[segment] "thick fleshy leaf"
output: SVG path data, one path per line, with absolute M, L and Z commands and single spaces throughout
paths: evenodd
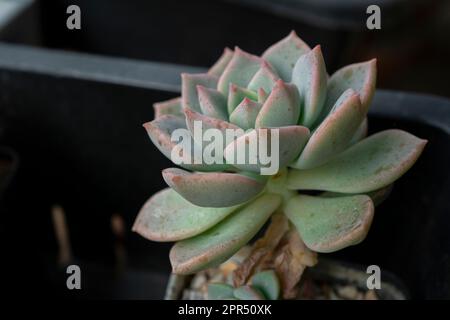
M 216 118 L 212 118 L 187 108 L 184 110 L 186 121 L 186 125 L 190 132 L 190 135 L 195 143 L 193 143 L 195 150 L 192 152 L 203 155 L 207 154 L 213 163 L 206 161 L 201 161 L 204 163 L 214 168 L 218 170 L 206 170 L 209 171 L 223 171 L 227 170 L 236 171 L 233 167 L 225 163 L 223 149 L 227 142 L 227 136 L 226 129 L 241 130 L 241 134 L 245 133 L 240 128 L 233 124 Z M 224 140 L 221 142 L 217 140 L 220 136 Z M 214 136 L 209 136 L 209 133 L 214 133 Z M 214 132 L 210 129 L 215 129 L 219 131 Z M 194 170 L 197 171 L 206 171 L 204 170 Z M 232 131 L 236 133 L 240 131 Z M 215 147 L 219 145 L 219 149 Z
M 266 100 L 268 96 L 268 94 L 264 89 L 260 88 L 257 93 L 257 99 L 259 103 L 263 104 Z
M 139 213 L 133 226 L 133 230 L 149 240 L 158 241 L 176 241 L 195 236 L 214 226 L 238 208 L 238 206 L 223 208 L 205 208 L 194 205 L 183 198 L 178 193 L 171 189 L 167 188 L 153 195 L 145 204 Z
M 182 110 L 181 99 L 181 97 L 177 97 L 172 99 L 160 102 L 159 102 L 153 104 L 154 112 L 154 117 L 155 119 L 167 114 L 182 117 L 184 118 L 184 114 Z
M 184 119 L 173 115 L 162 115 L 156 119 L 143 125 L 147 132 L 151 140 L 154 144 L 167 158 L 171 159 L 171 154 L 172 150 L 176 143 L 171 141 L 171 135 L 174 130 L 181 128 L 186 128 L 186 124 Z
M 298 169 L 308 169 L 322 165 L 342 151 L 346 149 L 358 128 L 366 115 L 361 105 L 358 94 L 351 89 L 343 93 L 336 103 L 331 113 L 325 119 L 319 127 L 314 131 L 300 156 L 291 166 Z
M 162 173 L 167 184 L 187 200 L 195 205 L 203 207 L 228 207 L 244 203 L 257 196 L 265 188 L 265 183 L 254 179 L 248 176 L 235 173 L 213 172 L 215 173 L 193 173 L 177 168 L 164 169 Z
M 240 300 L 264 300 L 265 298 L 262 292 L 261 292 L 257 289 L 253 287 L 248 285 L 244 285 L 234 290 L 234 297 L 235 297 Z
M 231 82 L 228 97 L 228 103 L 227 107 L 228 111 L 228 114 L 231 115 L 235 108 L 246 98 L 256 101 L 258 100 L 258 95 L 254 92 L 245 88 L 240 87 L 232 83 Z
M 156 119 L 143 125 L 154 145 L 168 158 L 173 162 L 172 155 L 173 149 L 177 148 L 175 153 L 179 154 L 183 152 L 186 156 L 185 150 L 181 150 L 179 143 L 187 143 L 191 146 L 190 159 L 183 163 L 175 163 L 182 167 L 190 170 L 201 171 L 220 171 L 227 170 L 231 167 L 225 163 L 221 164 L 206 164 L 200 159 L 197 164 L 195 154 L 201 154 L 201 151 L 198 146 L 194 141 L 187 130 L 181 138 L 184 141 L 172 141 L 172 136 L 175 130 L 180 129 L 187 129 L 186 122 L 184 118 L 172 115 L 163 115 Z
M 262 128 L 253 130 L 241 136 L 227 146 L 224 151 L 226 162 L 241 170 L 255 172 L 265 175 L 268 174 L 272 175 L 278 172 L 278 170 L 286 166 L 294 160 L 300 153 L 309 137 L 309 132 L 308 128 L 301 126 L 288 126 L 284 127 L 269 129 Z M 277 171 L 273 172 L 274 168 Z M 276 148 L 278 143 L 278 150 Z
M 350 139 L 349 146 L 350 146 L 360 141 L 366 137 L 368 132 L 368 119 L 366 116 L 365 118 L 361 124 L 359 126 L 351 140 Z
M 325 64 L 320 47 L 321 46 L 317 46 L 313 49 L 299 58 L 295 65 L 292 76 L 292 83 L 296 85 L 299 93 L 302 105 L 302 113 L 300 121 L 300 124 L 311 128 L 312 126 L 319 116 L 325 103 L 327 88 L 327 76 Z
M 369 196 L 361 195 L 332 198 L 326 198 L 303 195 L 298 195 L 290 200 L 285 210 L 286 215 L 296 227 L 299 232 L 302 239 L 308 248 L 317 252 L 331 252 L 339 250 L 348 246 L 357 244 L 363 240 L 367 234 L 373 218 L 374 210 L 374 206 Z
M 321 115 L 322 119 L 326 117 L 338 98 L 343 92 L 350 88 L 351 88 L 359 94 L 362 105 L 364 109 L 368 110 L 375 91 L 376 81 L 376 59 L 365 62 L 353 64 L 344 67 L 335 72 L 328 80 L 327 97 L 326 102 Z
M 226 97 L 221 93 L 217 90 L 204 87 L 199 85 L 197 88 L 201 112 L 205 115 L 211 117 L 226 121 L 228 120 L 227 105 Z
M 171 250 L 170 256 L 173 272 L 177 274 L 190 274 L 206 268 L 216 266 L 225 261 L 235 253 L 251 239 L 255 235 L 281 203 L 281 197 L 271 194 L 264 194 L 228 217 L 214 227 L 199 235 L 189 239 L 184 240 L 175 244 Z
M 225 69 L 218 82 L 217 88 L 221 92 L 226 96 L 228 95 L 229 87 L 230 83 L 233 83 L 241 87 L 247 87 L 249 83 L 253 77 L 259 69 L 261 65 L 262 59 L 258 57 L 245 52 L 240 49 L 236 47 L 233 56 L 231 60 Z
M 234 51 L 228 48 L 225 48 L 223 53 L 222 54 L 216 62 L 208 71 L 208 73 L 218 77 L 220 77 L 223 72 L 228 64 L 231 60 L 233 56 Z
M 270 92 L 275 84 L 279 77 L 276 73 L 270 66 L 267 62 L 263 61 L 261 67 L 251 80 L 248 86 L 248 90 L 249 89 L 256 92 L 261 88 L 267 92 Z
M 401 176 L 413 165 L 420 155 L 427 141 L 418 138 L 402 130 L 390 129 L 373 135 L 354 145 L 322 166 L 306 170 L 293 170 L 289 172 L 287 184 L 290 189 L 334 191 L 344 193 L 364 193 L 382 188 L 392 183 Z
M 390 194 L 393 188 L 393 184 L 391 184 L 383 188 L 369 192 L 365 194 L 370 197 L 372 200 L 375 206 L 377 206 L 386 200 Z M 327 191 L 320 194 L 321 197 L 340 197 L 352 195 L 358 195 L 356 194 L 340 193 Z
M 294 85 L 286 84 L 283 80 L 278 80 L 275 86 L 265 102 L 255 122 L 255 128 L 272 127 L 280 127 L 294 125 L 298 123 L 300 112 L 300 103 L 298 93 Z
M 190 108 L 198 112 L 201 111 L 200 107 L 198 94 L 197 90 L 197 86 L 201 85 L 208 88 L 215 88 L 217 85 L 218 78 L 213 75 L 204 73 L 202 74 L 193 74 L 181 73 L 182 83 L 182 108 Z
M 234 110 L 231 114 L 229 118 L 230 118 L 230 122 L 236 125 L 245 130 L 250 129 L 255 127 L 255 122 L 258 115 L 263 105 L 248 98 L 244 98 L 244 99 Z
M 262 56 L 265 59 L 271 63 L 278 72 L 282 79 L 287 82 L 291 81 L 292 71 L 299 57 L 311 50 L 310 49 L 309 46 L 305 43 L 298 37 L 293 30 L 289 35 L 280 41 L 276 43 L 267 49 Z
M 234 288 L 231 286 L 227 284 L 221 283 L 209 283 L 207 289 L 208 300 L 223 300 L 227 299 L 234 298 L 233 291 L 234 293 Z
M 257 289 L 262 292 L 266 299 L 273 300 L 277 300 L 279 296 L 280 292 L 280 284 L 278 278 L 276 274 L 273 270 L 267 270 L 258 273 L 253 276 L 251 280 L 251 286 Z

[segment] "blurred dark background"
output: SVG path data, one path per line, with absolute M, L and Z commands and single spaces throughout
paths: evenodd
M 382 1 L 352 0 L 194 0 L 188 1 L 162 0 L 0 0 L 0 143 L 12 148 L 15 156 L 0 156 L 0 164 L 16 161 L 15 176 L 3 197 L 1 230 L 5 287 L 18 296 L 113 298 L 162 298 L 170 267 L 167 254 L 171 244 L 152 243 L 130 232 L 132 223 L 140 207 L 149 196 L 165 186 L 159 171 L 171 165 L 149 142 L 140 124 L 153 119 L 151 103 L 176 96 L 179 89 L 179 72 L 200 70 L 211 65 L 226 47 L 238 46 L 251 53 L 259 54 L 293 30 L 311 46 L 321 44 L 329 74 L 344 65 L 377 57 L 378 61 L 378 88 L 424 93 L 450 97 L 448 78 L 450 71 L 450 0 L 386 0 Z M 413 290 L 413 297 L 420 298 L 449 294 L 450 270 L 448 223 L 440 214 L 447 210 L 449 145 L 448 133 L 432 126 L 433 120 L 419 114 L 412 122 L 379 115 L 372 117 L 371 131 L 394 127 L 403 128 L 433 142 L 417 165 L 398 185 L 396 194 L 384 206 L 384 218 L 378 218 L 366 242 L 361 246 L 345 250 L 335 257 L 360 263 L 379 263 L 402 276 L 404 264 L 416 264 L 416 268 L 404 273 L 404 282 L 417 284 Z M 79 263 L 86 272 L 81 292 L 66 291 L 64 263 Z M 55 205 L 62 206 L 71 244 L 71 255 L 62 260 L 55 231 L 61 211 Z M 381 6 L 381 30 L 368 30 L 366 8 L 370 3 Z M 66 29 L 67 7 L 73 3 L 81 7 L 81 30 Z M 387 105 L 393 96 L 383 95 L 376 104 Z M 427 100 L 425 111 L 435 103 L 445 105 L 445 100 Z M 405 102 L 423 101 L 417 96 L 410 96 Z M 417 203 L 405 201 L 418 198 Z M 99 55 L 93 58 L 84 53 Z
M 116 0 L 63 0 L 37 1 L 26 14 L 29 22 L 16 26 L 12 36 L 3 36 L 7 42 L 25 42 L 44 47 L 78 51 L 113 56 L 207 67 L 211 65 L 220 54 L 225 46 L 231 47 L 238 46 L 251 53 L 260 54 L 269 46 L 294 30 L 312 47 L 321 43 L 329 72 L 349 63 L 378 57 L 379 87 L 399 90 L 408 90 L 445 95 L 450 95 L 446 81 L 450 68 L 450 43 L 447 38 L 450 33 L 450 2 L 445 0 L 385 0 L 381 1 L 363 0 L 199 0 L 187 1 L 165 0 L 134 0 L 130 1 Z M 82 30 L 72 31 L 64 27 L 67 19 L 66 9 L 71 3 L 81 7 L 82 19 Z M 377 3 L 381 9 L 381 30 L 369 30 L 365 27 L 367 16 L 366 7 Z M 22 29 L 19 36 L 17 29 Z

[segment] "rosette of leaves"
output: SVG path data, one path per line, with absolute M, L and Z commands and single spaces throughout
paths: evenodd
M 193 121 L 201 121 L 204 129 L 213 128 L 219 130 L 242 128 L 248 131 L 223 149 L 224 164 L 197 163 L 163 170 L 162 174 L 169 187 L 152 196 L 142 208 L 132 228 L 145 238 L 156 241 L 176 241 L 170 252 L 170 260 L 175 274 L 189 274 L 217 265 L 226 260 L 251 240 L 275 212 L 287 217 L 291 226 L 311 252 L 332 252 L 361 242 L 367 234 L 374 215 L 374 206 L 386 196 L 393 182 L 404 174 L 418 159 L 427 141 L 396 128 L 367 136 L 367 113 L 374 94 L 376 79 L 376 59 L 349 65 L 328 76 L 320 46 L 312 49 L 293 32 L 266 50 L 261 57 L 249 54 L 238 48 L 227 49 L 212 68 L 201 74 L 182 74 L 182 97 L 154 104 L 155 120 L 144 124 L 150 138 L 157 148 L 170 159 L 172 150 L 177 144 L 171 140 L 171 133 L 178 128 L 193 129 Z M 260 176 L 262 161 L 258 160 L 257 164 L 229 164 L 237 151 L 246 148 L 246 136 L 252 132 L 260 133 L 263 128 L 279 131 L 279 157 L 280 170 L 273 176 Z M 203 141 L 196 141 L 193 135 L 193 146 L 200 146 Z
M 276 274 L 273 270 L 267 270 L 256 273 L 251 279 L 249 284 L 243 285 L 235 288 L 229 284 L 223 283 L 212 283 L 207 286 L 207 296 L 209 300 L 277 300 L 280 295 L 280 285 L 279 280 Z

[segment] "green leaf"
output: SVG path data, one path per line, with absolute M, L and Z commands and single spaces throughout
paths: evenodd
M 207 292 L 208 300 L 222 300 L 234 298 L 233 291 L 234 293 L 234 288 L 231 286 L 226 284 L 220 283 L 210 283 L 207 288 Z
M 276 43 L 267 49 L 262 56 L 265 59 L 271 63 L 278 72 L 283 80 L 287 82 L 291 81 L 292 71 L 299 57 L 311 50 L 310 49 L 309 46 L 305 43 L 298 37 L 293 30 L 289 35 L 280 41 Z
M 365 118 L 359 126 L 351 140 L 350 139 L 349 146 L 350 146 L 362 140 L 367 136 L 368 130 L 368 120 L 366 116 Z
M 308 169 L 322 165 L 347 148 L 364 118 L 366 114 L 361 106 L 360 100 L 358 95 L 351 88 L 343 93 L 336 103 L 331 113 L 325 119 L 319 127 L 314 131 L 300 156 L 291 166 L 298 169 Z
M 364 195 L 360 195 L 332 198 L 315 197 L 304 195 L 298 195 L 290 200 L 285 209 L 285 213 L 290 220 L 296 227 L 302 239 L 308 248 L 317 252 L 331 252 L 339 250 L 348 246 L 357 244 L 363 240 L 366 236 L 370 227 L 373 218 L 374 206 L 370 197 Z
M 238 130 L 240 128 L 233 124 L 219 119 L 206 116 L 187 108 L 183 110 L 185 114 L 187 127 L 191 133 L 191 135 L 198 146 L 203 146 L 204 149 L 205 147 L 212 142 L 204 141 L 204 136 L 201 134 L 196 134 L 196 131 L 201 133 L 209 129 L 215 129 L 219 130 L 222 134 L 223 139 L 225 144 L 226 136 L 226 129 Z M 197 130 L 195 129 L 197 125 Z
M 272 89 L 276 82 L 279 78 L 275 71 L 271 68 L 267 62 L 263 61 L 260 68 L 249 83 L 248 88 L 249 89 L 256 92 L 261 88 L 267 92 L 271 92 Z
M 272 169 L 278 162 L 278 168 L 283 168 L 293 161 L 300 153 L 309 137 L 309 131 L 306 127 L 298 126 L 288 126 L 284 127 L 267 129 L 263 128 L 252 130 L 241 136 L 227 146 L 224 151 L 224 157 L 228 163 L 241 170 L 265 174 L 260 170 L 267 171 L 272 165 Z M 276 144 L 272 145 L 272 141 L 279 144 L 279 150 L 275 149 Z M 245 159 L 240 158 L 241 155 L 246 155 Z M 264 159 L 265 155 L 269 155 L 268 159 Z
M 392 183 L 404 174 L 413 165 L 420 155 L 427 141 L 418 138 L 402 130 L 390 129 L 373 135 L 354 145 L 322 166 L 305 170 L 290 170 L 287 183 L 289 189 L 334 191 L 344 193 L 363 193 L 382 188 Z
M 184 114 L 182 110 L 181 101 L 181 97 L 177 97 L 177 98 L 170 99 L 165 101 L 159 102 L 153 104 L 155 119 L 160 117 L 163 115 L 172 115 L 184 118 Z
M 201 74 L 193 74 L 181 73 L 182 83 L 182 108 L 189 108 L 199 112 L 201 111 L 199 101 L 197 90 L 197 86 L 201 85 L 208 88 L 215 88 L 217 85 L 218 77 L 205 73 Z
M 367 111 L 371 103 L 375 91 L 376 83 L 376 59 L 365 62 L 353 64 L 344 67 L 335 72 L 330 78 L 328 82 L 327 97 L 323 111 L 321 115 L 322 119 L 326 117 L 338 98 L 345 91 L 350 88 L 351 88 L 359 94 L 362 106 Z
M 208 73 L 215 76 L 220 77 L 224 70 L 231 60 L 234 54 L 233 50 L 229 49 L 230 48 L 225 48 L 223 53 L 217 61 L 208 71 Z
M 251 239 L 255 235 L 281 203 L 281 199 L 278 195 L 264 194 L 225 219 L 219 224 L 203 233 L 195 237 L 176 243 L 171 250 L 170 255 L 171 262 L 174 273 L 179 274 L 190 274 L 206 268 L 216 266 L 225 261 L 235 253 Z
M 172 150 L 177 146 L 177 142 L 171 140 L 173 132 L 178 129 L 186 129 L 186 121 L 182 118 L 172 115 L 163 115 L 156 119 L 143 125 L 147 132 L 151 140 L 158 149 L 168 158 L 172 160 Z M 177 164 L 189 170 L 200 171 L 218 171 L 229 170 L 231 167 L 225 163 L 221 164 L 206 164 L 200 159 L 198 164 L 194 164 L 194 156 L 197 152 L 201 154 L 201 150 L 194 151 L 196 148 L 200 148 L 195 143 L 190 135 L 186 134 L 187 135 L 183 138 L 188 140 L 191 146 L 191 161 L 188 163 Z M 189 109 L 185 109 L 185 114 Z
M 222 74 L 219 79 L 217 88 L 221 92 L 226 96 L 228 95 L 229 87 L 230 83 L 233 83 L 241 87 L 247 87 L 247 86 L 260 67 L 262 59 L 258 57 L 245 52 L 240 49 L 236 47 L 232 58 Z
M 292 83 L 297 87 L 302 104 L 302 115 L 299 123 L 310 128 L 314 124 L 321 112 L 326 98 L 327 84 L 327 77 L 326 69 L 320 46 L 316 46 L 314 49 L 299 58 L 295 65 L 292 76 Z
M 206 208 L 197 206 L 192 204 L 179 195 L 178 193 L 171 189 L 167 188 L 155 194 L 148 200 L 140 211 L 133 226 L 133 230 L 149 240 L 158 241 L 176 241 L 188 238 L 199 234 L 212 227 L 222 220 L 238 208 L 238 206 L 223 208 Z
M 226 121 L 228 120 L 227 106 L 227 102 L 225 97 L 218 91 L 214 89 L 210 89 L 200 85 L 197 88 L 201 112 L 205 115 L 211 117 Z
M 231 115 L 237 106 L 246 98 L 248 98 L 252 100 L 257 101 L 258 97 L 256 93 L 252 91 L 235 85 L 235 84 L 231 83 L 229 92 L 228 97 L 228 113 Z
M 187 200 L 195 205 L 203 207 L 228 207 L 244 203 L 257 196 L 265 188 L 265 183 L 256 180 L 248 176 L 239 174 L 219 172 L 207 173 L 193 173 L 177 168 L 164 169 L 162 173 L 167 184 Z
M 256 119 L 255 128 L 264 128 L 297 125 L 300 113 L 300 105 L 299 98 L 296 87 L 285 83 L 281 80 L 278 80 L 275 86 L 265 102 L 264 103 L 262 108 Z
M 263 294 L 256 289 L 251 286 L 245 285 L 234 290 L 234 297 L 235 297 L 240 300 L 265 300 Z
M 245 130 L 249 129 L 254 128 L 256 119 L 260 111 L 262 106 L 263 105 L 248 98 L 244 98 L 244 99 L 233 111 L 230 116 L 230 122 L 236 125 Z
M 372 200 L 375 206 L 377 206 L 386 200 L 390 194 L 393 188 L 393 184 L 391 184 L 383 188 L 366 193 L 366 195 L 370 197 Z M 352 195 L 356 195 L 357 194 L 340 193 L 327 191 L 319 195 L 322 197 L 340 197 Z
M 274 270 L 267 270 L 258 273 L 253 276 L 251 280 L 251 285 L 255 288 L 262 292 L 266 299 L 272 300 L 276 300 L 279 298 L 280 290 L 280 284 L 277 276 Z

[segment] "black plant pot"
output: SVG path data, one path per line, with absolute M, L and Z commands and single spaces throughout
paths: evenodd
M 64 278 L 51 280 L 57 250 L 50 213 L 51 205 L 58 204 L 65 208 L 74 255 L 90 269 L 89 265 L 99 265 L 114 270 L 114 239 L 110 226 L 112 213 L 120 213 L 125 222 L 126 230 L 130 230 L 137 213 L 147 198 L 165 186 L 159 172 L 171 164 L 150 142 L 141 124 L 153 118 L 151 103 L 179 95 L 179 72 L 198 72 L 202 69 L 76 54 L 0 44 L 0 117 L 6 123 L 0 143 L 10 145 L 21 157 L 21 168 L 7 196 L 8 213 L 1 222 L 3 241 L 10 243 L 9 276 L 5 285 L 13 292 L 34 292 L 40 296 L 59 296 L 65 293 Z M 397 182 L 389 199 L 378 207 L 371 231 L 363 243 L 334 254 L 329 257 L 364 265 L 377 264 L 381 269 L 393 271 L 405 284 L 413 298 L 450 298 L 450 231 L 449 201 L 450 181 L 448 166 L 450 159 L 450 101 L 439 97 L 379 90 L 376 94 L 370 113 L 369 124 L 371 132 L 392 128 L 404 129 L 430 141 L 423 154 L 412 170 Z M 168 256 L 169 244 L 153 243 L 128 232 L 124 239 L 130 270 L 151 272 L 161 277 L 151 290 L 162 293 L 170 271 Z M 92 275 L 86 288 L 105 288 L 94 293 L 88 289 L 70 296 L 91 297 L 107 296 L 106 288 L 113 287 L 114 277 L 101 279 Z M 34 273 L 35 286 L 30 287 L 20 266 L 27 266 L 30 260 L 35 261 L 39 267 Z
M 365 292 L 368 290 L 367 285 L 368 274 L 363 266 L 328 259 L 324 258 L 320 258 L 318 264 L 312 268 L 307 268 L 302 277 L 316 282 L 345 286 L 350 286 L 361 292 Z M 398 278 L 389 272 L 383 271 L 383 279 L 380 284 L 380 289 L 376 289 L 376 299 L 385 300 L 404 300 L 410 298 L 406 289 Z M 172 274 L 169 279 L 165 294 L 165 300 L 178 300 L 183 299 L 183 291 L 190 288 L 190 284 L 192 280 L 192 276 L 177 275 Z M 201 298 L 207 298 L 202 295 Z

